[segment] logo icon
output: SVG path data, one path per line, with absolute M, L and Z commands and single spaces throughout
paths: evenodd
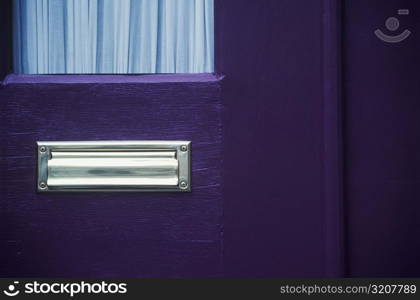
M 16 285 L 19 284 L 19 281 L 14 281 L 14 283 L 9 285 L 7 290 L 5 290 L 3 291 L 5 295 L 12 297 L 17 295 L 21 292 L 20 291 L 16 289 Z
M 397 43 L 401 42 L 407 38 L 411 33 L 411 31 L 406 29 L 401 33 L 397 35 L 390 35 L 386 34 L 379 29 L 376 29 L 374 32 L 377 37 L 381 40 L 388 43 Z M 400 25 L 399 20 L 395 17 L 389 17 L 385 22 L 385 26 L 390 32 L 394 32 L 398 29 Z M 407 9 L 399 9 L 398 11 L 398 15 L 409 15 L 409 10 Z

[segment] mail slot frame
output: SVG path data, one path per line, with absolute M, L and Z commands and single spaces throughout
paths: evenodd
M 38 192 L 191 192 L 191 141 L 37 141 L 38 161 L 38 169 L 37 188 Z M 164 187 L 158 187 L 132 186 L 125 188 L 111 186 L 98 188 L 76 187 L 69 188 L 61 187 L 51 187 L 47 185 L 48 179 L 48 163 L 54 151 L 85 152 L 98 152 L 111 151 L 115 152 L 134 151 L 149 151 L 175 151 L 178 164 L 178 186 Z

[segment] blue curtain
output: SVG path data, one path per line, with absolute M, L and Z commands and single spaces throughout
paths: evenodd
M 14 0 L 14 69 L 16 73 L 34 74 L 87 73 L 190 73 L 213 72 L 214 59 L 213 16 L 213 0 Z

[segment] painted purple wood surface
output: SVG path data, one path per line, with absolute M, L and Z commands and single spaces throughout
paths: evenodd
M 324 197 L 324 142 L 323 53 L 322 28 L 323 1 L 289 0 L 284 1 L 272 0 L 263 1 L 247 0 L 220 1 L 216 1 L 216 70 L 226 75 L 222 89 L 223 102 L 226 107 L 224 122 L 224 263 L 226 276 L 324 276 L 326 268 L 326 211 Z
M 334 14 L 335 0 L 264 0 L 215 0 L 217 72 L 226 76 L 223 81 L 212 75 L 113 76 L 9 77 L 0 88 L 1 143 L 0 204 L 0 275 L 7 276 L 285 276 L 329 276 L 342 274 L 341 203 L 340 159 L 344 160 L 344 180 L 347 263 L 349 276 L 419 276 L 419 173 L 419 84 L 417 67 L 420 61 L 419 42 L 415 35 L 420 29 L 413 15 L 401 18 L 401 26 L 411 30 L 414 34 L 402 44 L 386 45 L 375 38 L 372 32 L 399 8 L 420 9 L 415 0 L 372 1 L 344 0 L 343 70 L 340 69 L 340 45 L 334 44 L 338 37 L 339 16 Z M 115 139 L 115 135 L 123 139 L 193 139 L 193 194 L 80 194 L 40 195 L 35 193 L 35 140 L 40 139 Z M 340 157 L 340 111 L 344 118 L 344 157 Z M 223 150 L 222 154 L 220 119 L 222 101 L 225 108 Z M 344 107 L 339 106 L 341 73 L 343 77 Z M 2 54 L 0 64 L 7 61 Z
M 342 0 L 323 0 L 324 15 L 323 20 L 323 61 L 324 65 L 323 74 L 324 102 L 324 165 L 325 189 L 324 193 L 325 205 L 325 238 L 326 244 L 325 257 L 326 263 L 325 276 L 332 277 L 340 277 L 345 276 L 346 261 L 345 260 L 345 230 L 344 207 L 343 182 L 343 117 L 342 70 Z
M 178 75 L 134 77 L 122 85 L 119 79 L 110 77 L 95 78 L 81 85 L 73 75 L 60 77 L 59 82 L 47 77 L 10 75 L 0 89 L 1 130 L 0 135 L 1 167 L 0 206 L 0 276 L 119 276 L 123 277 L 140 276 L 215 276 L 221 273 L 221 116 L 220 79 L 212 75 Z M 51 141 L 78 140 L 192 140 L 192 193 L 122 193 L 36 194 L 36 152 L 35 144 L 37 140 Z
M 419 74 L 420 56 L 420 24 L 417 19 L 420 8 L 419 1 L 398 0 L 390 1 L 371 0 L 367 6 L 367 1 L 359 0 L 346 1 L 345 10 L 344 56 L 345 130 L 345 181 L 346 209 L 348 225 L 348 255 L 349 265 L 348 276 L 420 276 L 420 184 L 420 78 Z M 385 20 L 392 15 L 400 20 L 400 28 L 393 36 L 407 29 L 413 33 L 409 38 L 398 44 L 387 44 L 379 40 L 372 32 L 378 28 L 389 34 L 384 24 Z M 410 16 L 398 16 L 397 9 L 410 9 Z

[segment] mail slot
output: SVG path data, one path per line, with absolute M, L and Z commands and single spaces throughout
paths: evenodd
M 57 191 L 191 191 L 190 159 L 191 142 L 187 141 L 110 141 L 106 142 L 95 141 L 91 142 L 38 142 L 38 191 L 42 192 Z

